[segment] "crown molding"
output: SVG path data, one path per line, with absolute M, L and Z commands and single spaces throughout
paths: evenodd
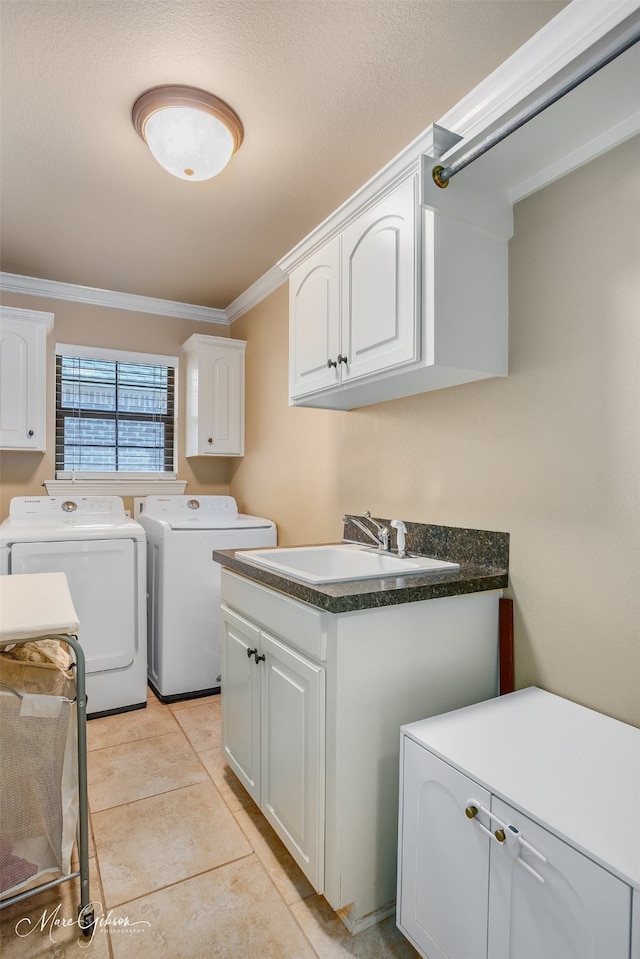
M 228 306 L 225 311 L 227 322 L 232 323 L 259 303 L 283 284 L 288 281 L 288 276 L 278 265 L 274 265 Z
M 57 281 L 0 272 L 0 290 L 29 295 L 46 297 L 104 307 L 218 324 L 228 325 L 227 313 L 222 310 L 169 300 L 114 291 L 104 290 Z

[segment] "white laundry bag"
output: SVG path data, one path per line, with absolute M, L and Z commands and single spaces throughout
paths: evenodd
M 66 875 L 70 872 L 71 860 L 78 819 L 78 758 L 74 672 L 65 672 L 56 666 L 15 661 L 0 653 L 0 899 L 57 877 L 49 873 Z

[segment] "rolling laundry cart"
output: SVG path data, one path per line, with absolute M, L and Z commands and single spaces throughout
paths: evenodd
M 92 934 L 95 918 L 89 891 L 89 843 L 87 785 L 85 656 L 76 636 L 79 624 L 64 572 L 0 575 L 0 774 L 0 909 L 78 877 L 82 897 L 78 909 L 78 925 L 85 937 Z M 62 643 L 68 645 L 73 660 L 67 670 L 56 664 L 56 659 L 64 658 Z M 71 851 L 77 837 L 79 868 L 71 872 Z M 47 882 L 47 873 L 63 874 Z

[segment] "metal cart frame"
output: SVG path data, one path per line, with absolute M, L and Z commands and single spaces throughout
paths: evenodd
M 87 783 L 87 739 L 86 735 L 87 707 L 85 668 L 85 658 L 83 650 L 75 635 L 67 634 L 51 634 L 45 638 L 58 640 L 69 645 L 74 650 L 75 662 L 70 666 L 75 670 L 77 739 L 78 757 L 78 815 L 77 838 L 79 868 L 66 875 L 6 898 L 0 902 L 1 909 L 79 877 L 81 889 L 81 900 L 78 909 L 78 924 L 83 934 L 88 937 L 92 934 L 95 923 L 95 916 L 90 897 L 89 864 L 88 796 Z M 34 641 L 36 637 L 19 639 L 0 639 L 0 646 L 24 644 Z M 12 690 L 20 696 L 18 691 Z

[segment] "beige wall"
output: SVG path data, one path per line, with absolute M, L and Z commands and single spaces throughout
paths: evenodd
M 56 342 L 179 356 L 181 344 L 193 333 L 229 337 L 229 326 L 156 316 L 33 296 L 2 293 L 2 304 L 55 313 L 53 332 L 48 339 L 47 409 L 55 409 L 55 370 L 54 351 Z M 49 415 L 47 425 L 47 453 L 3 451 L 0 462 L 0 518 L 7 515 L 11 496 L 48 495 L 42 481 L 54 478 L 54 419 Z M 188 492 L 228 493 L 228 458 L 206 460 L 184 458 L 184 429 L 179 429 L 178 457 L 178 477 L 188 481 Z M 184 376 L 180 379 L 179 399 L 179 425 L 184 422 L 184 403 L 185 385 Z M 131 499 L 125 496 L 125 505 L 131 509 Z
M 285 286 L 232 326 L 232 336 L 247 339 L 247 456 L 231 464 L 231 490 L 244 508 L 275 519 L 282 544 L 329 541 L 340 537 L 342 512 L 362 512 L 420 522 L 503 530 L 511 534 L 510 594 L 515 600 L 516 681 L 519 687 L 534 684 L 640 726 L 640 139 L 635 139 L 517 205 L 510 255 L 510 377 L 415 396 L 347 413 L 291 408 L 287 406 L 287 292 Z

